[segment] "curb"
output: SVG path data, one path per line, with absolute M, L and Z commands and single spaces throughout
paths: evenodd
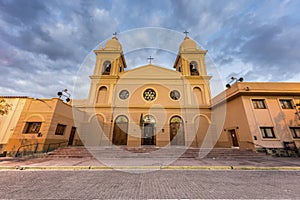
M 232 169 L 235 170 L 270 170 L 281 171 L 279 170 L 286 171 L 300 171 L 300 167 L 296 166 L 279 166 L 275 167 L 269 166 L 232 166 Z
M 269 166 L 260 166 L 262 167 L 256 166 L 0 166 L 0 171 L 3 170 L 241 170 L 264 171 L 300 171 L 300 167 L 296 166 L 279 166 L 275 167 Z

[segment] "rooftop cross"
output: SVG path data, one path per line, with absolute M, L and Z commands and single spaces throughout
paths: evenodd
M 151 64 L 151 63 L 154 58 L 150 56 L 148 56 L 150 57 L 146 59 L 148 59 L 150 64 Z
M 188 37 L 188 34 L 189 32 L 185 30 L 183 33 L 187 36 L 185 37 Z

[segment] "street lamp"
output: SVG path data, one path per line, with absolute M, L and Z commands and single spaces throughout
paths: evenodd
M 67 89 L 65 89 L 63 90 L 58 92 L 57 94 L 61 100 L 62 96 L 65 97 L 65 101 L 68 102 L 70 101 L 70 96 L 72 95 L 69 94 Z
M 243 77 L 241 77 L 238 79 L 234 77 L 231 77 L 231 79 L 227 85 L 226 83 L 226 88 L 230 88 L 232 86 L 230 84 L 232 83 L 233 84 L 237 82 L 243 82 L 244 78 L 243 80 Z

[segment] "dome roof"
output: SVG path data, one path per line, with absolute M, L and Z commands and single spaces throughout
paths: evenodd
M 122 48 L 121 44 L 120 43 L 116 37 L 113 37 L 113 38 L 107 41 L 106 44 L 105 49 L 108 50 L 121 50 Z
M 188 37 L 185 37 L 183 42 L 182 42 L 180 46 L 180 50 L 188 50 L 190 49 L 193 50 L 191 49 L 195 50 L 196 48 L 196 42 Z

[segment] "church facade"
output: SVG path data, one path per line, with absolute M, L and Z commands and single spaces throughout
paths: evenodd
M 174 66 L 175 70 L 171 70 L 151 64 L 151 59 L 149 64 L 130 70 L 126 70 L 127 65 L 122 50 L 122 46 L 115 36 L 107 42 L 105 46 L 94 51 L 96 55 L 96 61 L 94 69 L 94 74 L 90 76 L 91 82 L 90 90 L 88 99 L 85 104 L 75 105 L 77 109 L 83 111 L 84 115 L 81 129 L 81 140 L 87 145 L 106 145 L 110 144 L 119 145 L 124 145 L 130 147 L 138 147 L 142 145 L 152 145 L 160 147 L 171 145 L 191 146 L 200 147 L 204 137 L 211 123 L 210 98 L 210 86 L 209 81 L 211 77 L 207 75 L 205 60 L 206 51 L 196 46 L 196 42 L 186 36 L 180 46 Z

